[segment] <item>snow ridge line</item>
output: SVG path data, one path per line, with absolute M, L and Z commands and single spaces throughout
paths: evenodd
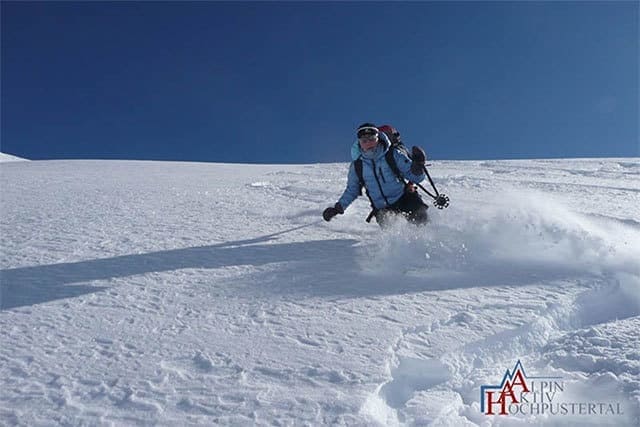
M 444 320 L 440 319 L 427 325 L 407 327 L 400 330 L 400 334 L 394 343 L 388 349 L 389 356 L 385 365 L 385 371 L 389 379 L 378 386 L 365 402 L 361 409 L 362 413 L 381 425 L 388 426 L 399 426 L 407 424 L 413 424 L 413 420 L 404 411 L 406 403 L 416 394 L 427 391 L 436 386 L 447 382 L 451 377 L 447 366 L 436 359 L 427 359 L 401 355 L 401 346 L 408 336 L 424 332 L 429 332 L 440 327 Z
M 633 297 L 632 293 L 640 290 L 640 281 L 638 277 L 605 277 L 587 285 L 588 289 L 573 298 L 561 303 L 547 304 L 547 309 L 537 314 L 531 323 L 527 323 L 517 328 L 499 332 L 480 341 L 464 345 L 459 352 L 443 358 L 444 363 L 452 369 L 454 377 L 463 377 L 471 375 L 473 370 L 487 366 L 499 366 L 501 370 L 513 363 L 515 358 L 530 355 L 529 358 L 540 357 L 549 341 L 574 330 L 584 329 L 611 321 L 623 319 L 640 315 L 640 304 L 633 302 L 625 306 L 622 302 Z
M 592 326 L 640 315 L 640 301 L 633 301 L 640 293 L 640 277 L 622 274 L 605 277 L 583 284 L 587 289 L 573 298 L 567 299 L 559 303 L 548 303 L 546 309 L 532 316 L 533 321 L 516 328 L 504 330 L 481 340 L 464 344 L 455 351 L 439 358 L 428 358 L 404 356 L 399 353 L 404 341 L 416 339 L 413 336 L 439 328 L 465 313 L 451 316 L 445 322 L 441 319 L 427 325 L 403 328 L 395 343 L 389 347 L 389 357 L 385 367 L 389 380 L 379 385 L 363 406 L 361 411 L 382 425 L 412 425 L 417 422 L 416 411 L 421 411 L 419 424 L 424 421 L 429 423 L 446 420 L 451 423 L 470 423 L 483 422 L 476 407 L 478 399 L 476 391 L 486 379 L 494 377 L 519 359 L 528 359 L 530 364 L 541 366 L 554 364 L 545 353 L 548 344 L 574 330 L 588 329 Z M 451 405 L 437 407 L 433 412 L 425 402 L 442 397 L 444 392 Z

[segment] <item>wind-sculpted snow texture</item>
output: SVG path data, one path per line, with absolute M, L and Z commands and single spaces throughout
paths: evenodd
M 450 425 L 639 425 L 640 397 L 640 159 L 590 159 L 465 162 L 439 161 L 429 168 L 439 188 L 451 197 L 451 206 L 444 210 L 430 209 L 430 225 L 419 229 L 400 220 L 385 232 L 363 221 L 370 209 L 364 196 L 329 224 L 320 219 L 321 210 L 335 202 L 343 190 L 348 165 L 248 165 L 106 161 L 37 161 L 0 164 L 1 205 L 0 254 L 0 425 Z M 480 410 L 480 386 L 497 383 L 518 359 L 531 371 L 564 378 L 576 401 L 617 401 L 625 411 L 614 416 L 483 415 Z

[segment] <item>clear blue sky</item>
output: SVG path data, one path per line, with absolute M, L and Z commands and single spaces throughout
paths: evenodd
M 90 2 L 2 2 L 1 151 L 33 159 L 68 158 L 108 158 L 271 163 L 304 163 L 348 161 L 355 126 L 363 122 L 390 123 L 398 127 L 409 145 L 422 145 L 432 159 L 469 159 L 640 156 L 639 125 L 639 2 L 407 2 L 346 3 Z

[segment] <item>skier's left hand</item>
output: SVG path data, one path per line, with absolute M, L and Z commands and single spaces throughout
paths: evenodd
M 425 151 L 421 148 L 417 146 L 413 146 L 412 149 L 412 161 L 424 164 L 426 160 L 426 155 Z
M 412 148 L 412 156 L 411 172 L 416 175 L 419 175 L 423 173 L 424 166 L 426 159 L 426 155 L 423 149 L 414 145 Z

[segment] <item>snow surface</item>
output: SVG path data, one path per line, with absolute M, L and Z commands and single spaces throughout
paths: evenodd
M 320 220 L 321 209 L 336 202 L 346 182 L 347 164 L 309 165 L 249 165 L 111 161 L 37 161 L 0 164 L 1 203 L 0 254 L 0 425 L 452 425 L 640 425 L 640 159 L 619 159 L 434 162 L 430 169 L 439 189 L 451 196 L 451 206 L 444 210 L 430 209 L 431 223 L 420 229 L 401 220 L 384 232 L 364 221 L 369 209 L 364 196 L 329 224 Z M 480 411 L 480 386 L 497 383 L 518 359 L 531 372 L 564 378 L 574 401 L 619 402 L 624 414 L 615 416 L 483 415 Z
M 27 161 L 27 159 L 22 158 L 15 156 L 3 153 L 0 152 L 0 162 L 8 162 L 23 161 Z

